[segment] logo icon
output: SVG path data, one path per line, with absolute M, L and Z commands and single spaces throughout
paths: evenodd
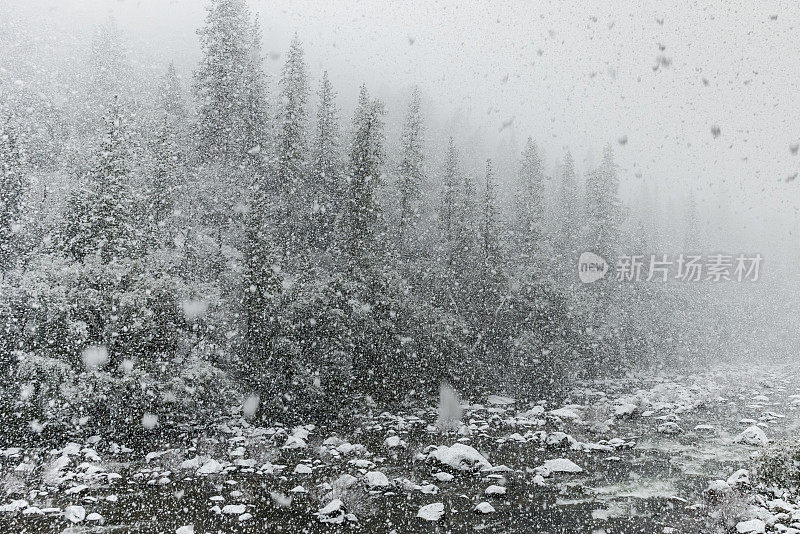
M 609 269 L 608 263 L 600 256 L 591 252 L 583 252 L 580 257 L 578 263 L 578 272 L 581 282 L 586 283 L 592 283 L 604 277 Z

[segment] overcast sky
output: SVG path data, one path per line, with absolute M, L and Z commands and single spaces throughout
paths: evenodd
M 401 116 L 412 84 L 423 90 L 430 137 L 439 141 L 449 134 L 480 148 L 469 152 L 475 162 L 494 153 L 498 144 L 521 143 L 531 134 L 540 144 L 550 168 L 570 147 L 581 171 L 598 159 L 606 142 L 614 145 L 626 192 L 635 189 L 637 180 L 647 179 L 675 204 L 690 187 L 697 188 L 702 212 L 729 212 L 734 216 L 726 221 L 742 247 L 767 247 L 775 254 L 798 254 L 796 231 L 800 180 L 786 181 L 800 169 L 800 155 L 792 156 L 789 146 L 800 141 L 800 8 L 796 2 L 660 2 L 512 1 L 506 2 L 250 0 L 251 8 L 261 16 L 267 70 L 275 75 L 295 31 L 303 42 L 314 83 L 326 68 L 339 94 L 344 117 L 349 118 L 361 81 L 388 104 L 390 118 Z M 1 0 L 15 15 L 74 48 L 75 40 L 112 14 L 142 61 L 160 72 L 171 59 L 189 76 L 200 53 L 195 31 L 204 19 L 204 2 L 197 0 Z M 730 245 L 719 235 L 720 248 Z

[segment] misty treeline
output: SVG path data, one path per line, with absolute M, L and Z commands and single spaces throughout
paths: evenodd
M 183 83 L 172 64 L 148 86 L 141 79 L 112 20 L 97 29 L 79 84 L 52 79 L 28 67 L 2 72 L 0 133 L 0 354 L 5 392 L 3 412 L 45 434 L 70 425 L 111 428 L 120 433 L 135 432 L 143 413 L 155 414 L 161 422 L 218 413 L 248 395 L 258 396 L 258 415 L 287 420 L 334 420 L 361 406 L 429 400 L 444 379 L 466 397 L 492 390 L 535 399 L 561 393 L 575 377 L 621 374 L 630 368 L 681 364 L 701 356 L 725 335 L 709 314 L 708 292 L 702 284 L 619 283 L 612 278 L 584 287 L 576 279 L 579 252 L 593 249 L 611 262 L 617 253 L 648 253 L 659 245 L 644 241 L 648 231 L 624 232 L 628 209 L 619 200 L 617 168 L 609 146 L 599 166 L 580 174 L 568 152 L 554 175 L 549 175 L 534 141 L 528 140 L 513 172 L 513 206 L 501 205 L 493 162 L 480 169 L 468 168 L 454 139 L 426 139 L 424 97 L 413 89 L 400 138 L 389 143 L 384 133 L 384 106 L 362 85 L 354 112 L 337 107 L 337 93 L 325 72 L 310 74 L 298 37 L 290 45 L 278 80 L 265 75 L 259 25 L 242 0 L 213 0 L 199 34 L 203 55 L 190 83 Z M 425 153 L 424 146 L 436 146 L 440 156 Z

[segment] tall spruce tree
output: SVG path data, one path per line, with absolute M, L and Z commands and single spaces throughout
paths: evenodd
M 0 128 L 0 273 L 4 272 L 15 265 L 18 249 L 15 237 L 18 233 L 17 228 L 22 211 L 22 202 L 26 187 L 26 178 L 23 169 L 23 157 L 17 138 L 7 121 Z
M 517 237 L 523 261 L 527 263 L 532 262 L 541 245 L 544 235 L 543 227 L 544 217 L 544 178 L 541 159 L 536 145 L 530 136 L 522 155 L 522 160 L 519 172 L 518 194 L 516 199 Z
M 104 136 L 97 151 L 94 164 L 86 179 L 85 187 L 74 192 L 65 219 L 65 226 L 63 232 L 65 249 L 77 259 L 93 254 L 99 255 L 104 261 L 122 257 L 129 257 L 135 250 L 135 226 L 132 215 L 129 158 L 129 142 L 119 104 L 115 99 L 108 111 Z
M 484 193 L 480 213 L 477 274 L 478 278 L 476 282 L 477 293 L 473 298 L 472 306 L 476 313 L 477 323 L 484 352 L 489 351 L 491 346 L 498 342 L 498 316 L 505 280 L 502 264 L 496 186 L 491 160 L 487 160 Z
M 167 71 L 161 80 L 159 87 L 159 105 L 164 114 L 174 120 L 185 119 L 187 113 L 184 101 L 182 85 L 173 62 L 168 65 Z
M 458 245 L 457 239 L 459 234 L 460 215 L 462 198 L 464 194 L 458 167 L 458 154 L 452 136 L 448 143 L 447 155 L 443 171 L 442 180 L 443 186 L 442 199 L 439 211 L 439 216 L 446 253 L 445 261 L 449 271 L 455 261 Z
M 313 242 L 319 248 L 330 248 L 334 243 L 334 234 L 335 222 L 340 214 L 344 191 L 343 175 L 341 166 L 338 113 L 335 101 L 336 96 L 333 90 L 326 70 L 323 75 L 318 94 L 319 100 L 315 133 L 312 149 L 312 159 L 309 173 L 308 186 L 311 199 Z
M 253 66 L 251 48 L 252 27 L 249 20 L 249 11 L 245 0 L 210 0 L 205 26 L 198 30 L 202 51 L 202 58 L 195 76 L 194 88 L 198 103 L 198 117 L 197 132 L 199 155 L 205 162 L 239 162 L 251 148 L 246 129 L 248 84 L 252 81 L 252 73 L 247 73 Z
M 87 87 L 90 98 L 90 108 L 108 105 L 108 95 L 127 95 L 132 71 L 125 49 L 123 38 L 114 18 L 110 18 L 96 28 L 91 45 L 89 61 L 89 83 Z
M 306 151 L 307 145 L 306 134 L 308 87 L 308 82 L 303 50 L 296 35 L 291 43 L 279 82 L 280 90 L 275 160 L 273 170 L 273 189 L 283 198 L 276 207 L 276 226 L 284 257 L 301 256 L 310 237 L 307 226 L 311 218 L 309 198 L 310 196 L 306 181 Z
M 182 179 L 180 170 L 183 163 L 176 137 L 177 132 L 175 127 L 166 115 L 154 146 L 154 168 L 151 174 L 151 179 L 148 192 L 150 208 L 150 217 L 158 232 L 161 232 L 166 229 L 169 218 L 173 214 Z
M 413 91 L 402 133 L 400 155 L 401 159 L 398 171 L 398 183 L 400 203 L 400 212 L 398 234 L 398 242 L 401 252 L 408 251 L 419 217 L 418 203 L 421 197 L 421 187 L 425 177 L 423 166 L 424 162 L 423 150 L 423 128 L 421 115 L 419 90 L 416 86 Z
M 607 146 L 604 151 L 603 160 L 599 168 L 589 174 L 587 178 L 586 191 L 587 236 L 589 244 L 602 256 L 610 261 L 616 253 L 619 239 L 619 226 L 623 219 L 623 209 L 618 196 L 619 181 L 611 147 Z
M 351 145 L 348 166 L 348 176 L 345 196 L 346 214 L 343 220 L 346 237 L 345 249 L 351 270 L 357 268 L 366 269 L 373 265 L 372 261 L 375 256 L 375 235 L 379 212 L 379 207 L 375 194 L 381 175 L 382 167 L 385 160 L 383 126 L 383 104 L 370 98 L 365 86 L 361 85 L 359 100 L 353 119 L 354 135 Z
M 248 43 L 248 54 L 246 66 L 244 73 L 243 118 L 243 126 L 244 145 L 250 164 L 259 172 L 264 172 L 266 168 L 266 156 L 269 151 L 269 108 L 267 100 L 268 90 L 268 80 L 263 68 L 263 59 L 261 31 L 258 16 L 256 16 L 251 26 Z
M 577 261 L 577 253 L 580 242 L 581 223 L 578 185 L 573 157 L 568 150 L 564 157 L 560 180 L 556 193 L 557 218 L 556 239 L 556 246 L 559 257 L 559 270 L 564 274 L 568 273 L 573 276 L 574 272 L 573 264 Z
M 304 160 L 306 152 L 306 131 L 307 111 L 306 107 L 309 93 L 307 72 L 301 43 L 295 34 L 290 46 L 280 79 L 280 108 L 278 114 L 278 123 L 275 177 L 277 188 L 291 194 L 301 193 L 305 176 Z
M 481 210 L 480 233 L 481 273 L 485 288 L 484 295 L 487 302 L 491 299 L 492 286 L 491 282 L 497 279 L 500 269 L 500 240 L 498 224 L 498 214 L 496 185 L 491 160 L 487 160 L 486 169 L 484 195 Z

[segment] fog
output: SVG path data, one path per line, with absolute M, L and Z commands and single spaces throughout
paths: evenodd
M 789 146 L 799 141 L 800 112 L 793 89 L 800 66 L 800 47 L 795 36 L 800 20 L 800 9 L 791 3 L 713 2 L 697 5 L 627 2 L 606 5 L 581 2 L 539 2 L 533 7 L 524 2 L 376 2 L 254 1 L 250 7 L 261 17 L 267 68 L 274 84 L 292 35 L 297 34 L 305 47 L 312 81 L 328 70 L 344 111 L 354 108 L 359 85 L 364 82 L 386 105 L 396 131 L 413 84 L 422 88 L 432 150 L 441 150 L 448 134 L 476 144 L 473 165 L 507 147 L 517 152 L 530 134 L 539 144 L 551 169 L 569 148 L 583 170 L 596 163 L 606 142 L 615 145 L 624 195 L 635 189 L 641 179 L 658 188 L 662 205 L 678 209 L 689 189 L 695 189 L 715 245 L 722 249 L 763 252 L 772 264 L 790 267 L 797 256 L 798 184 L 786 181 L 798 171 L 798 158 L 791 154 Z M 83 66 L 94 27 L 113 16 L 124 32 L 132 54 L 145 73 L 160 73 L 171 60 L 188 80 L 200 56 L 196 32 L 205 17 L 203 1 L 118 0 L 77 1 L 4 0 L 4 20 L 35 38 L 33 50 L 26 46 L 24 56 L 43 60 L 43 75 Z M 710 131 L 715 125 L 721 129 L 718 139 Z

